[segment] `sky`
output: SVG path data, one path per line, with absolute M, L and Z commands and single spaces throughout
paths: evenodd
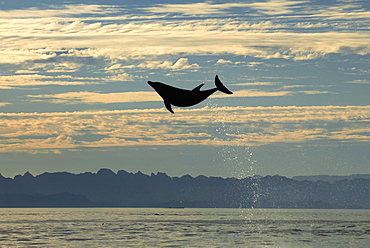
M 28 171 L 35 175 L 45 172 L 67 171 L 72 173 L 95 172 L 101 168 L 148 173 L 164 172 L 171 176 L 199 175 L 243 178 L 254 175 L 343 175 L 370 173 L 370 2 L 366 0 L 312 0 L 188 1 L 120 1 L 116 0 L 76 1 L 16 1 L 2 0 L 0 7 L 0 174 L 10 178 Z M 175 114 L 167 112 L 160 96 L 147 84 L 148 80 L 161 82 L 185 89 L 191 89 L 205 82 L 203 89 L 214 88 L 215 74 L 235 94 L 229 95 L 218 92 L 203 102 L 190 108 L 174 108 Z

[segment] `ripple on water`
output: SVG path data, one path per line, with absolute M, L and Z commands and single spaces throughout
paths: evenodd
M 267 210 L 259 209 L 249 210 L 227 209 L 185 209 L 181 210 L 151 209 L 71 209 L 67 211 L 55 209 L 43 209 L 43 215 L 22 215 L 22 221 L 8 222 L 0 227 L 0 247 L 7 246 L 27 247 L 31 246 L 52 247 L 124 247 L 131 246 L 142 247 L 146 246 L 155 247 L 249 247 L 267 246 L 278 247 L 305 247 L 309 246 L 322 247 L 365 247 L 370 237 L 370 211 L 361 211 L 317 210 L 313 212 L 305 210 Z M 37 216 L 42 216 L 42 222 L 37 220 Z M 99 216 L 109 212 L 108 217 Z M 57 218 L 61 218 L 60 222 L 53 221 Z M 26 216 L 31 217 L 27 223 Z M 26 211 L 42 211 L 36 209 Z M 13 210 L 12 218 L 16 217 Z M 310 217 L 310 213 L 314 214 L 314 217 Z M 248 218 L 247 222 L 244 217 Z

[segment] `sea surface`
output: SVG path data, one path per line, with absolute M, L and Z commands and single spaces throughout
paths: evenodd
M 295 247 L 370 247 L 370 210 L 303 210 L 281 209 L 194 209 L 128 208 L 2 208 L 0 216 L 0 247 Z

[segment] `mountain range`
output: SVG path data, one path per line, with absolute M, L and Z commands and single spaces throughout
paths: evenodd
M 300 181 L 306 181 L 304 180 L 313 181 L 324 181 L 333 183 L 334 182 L 342 180 L 352 180 L 358 178 L 366 179 L 370 180 L 370 174 L 351 174 L 353 175 L 345 176 L 340 176 L 322 175 L 304 176 L 296 176 L 292 177 L 292 179 Z
M 346 178 L 331 182 L 319 180 L 298 180 L 277 175 L 273 176 L 255 176 L 242 179 L 200 176 L 194 177 L 187 175 L 180 177 L 171 177 L 163 173 L 147 175 L 141 172 L 131 173 L 121 170 L 116 173 L 108 169 L 101 169 L 96 173 L 87 172 L 76 174 L 66 172 L 46 173 L 35 176 L 28 172 L 23 175 L 18 175 L 13 178 L 3 177 L 0 173 L 0 207 L 219 207 L 228 208 L 232 207 L 259 208 L 345 208 L 370 209 L 370 179 L 357 177 Z

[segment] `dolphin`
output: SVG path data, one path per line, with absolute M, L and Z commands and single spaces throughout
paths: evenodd
M 148 81 L 148 84 L 163 98 L 165 106 L 169 112 L 174 113 L 172 109 L 172 105 L 179 107 L 187 107 L 192 106 L 199 103 L 203 101 L 218 90 L 226 94 L 234 94 L 225 87 L 219 79 L 217 74 L 215 77 L 215 84 L 216 88 L 200 91 L 201 87 L 205 84 L 203 83 L 191 90 L 182 89 L 171 86 L 160 82 L 156 82 Z

